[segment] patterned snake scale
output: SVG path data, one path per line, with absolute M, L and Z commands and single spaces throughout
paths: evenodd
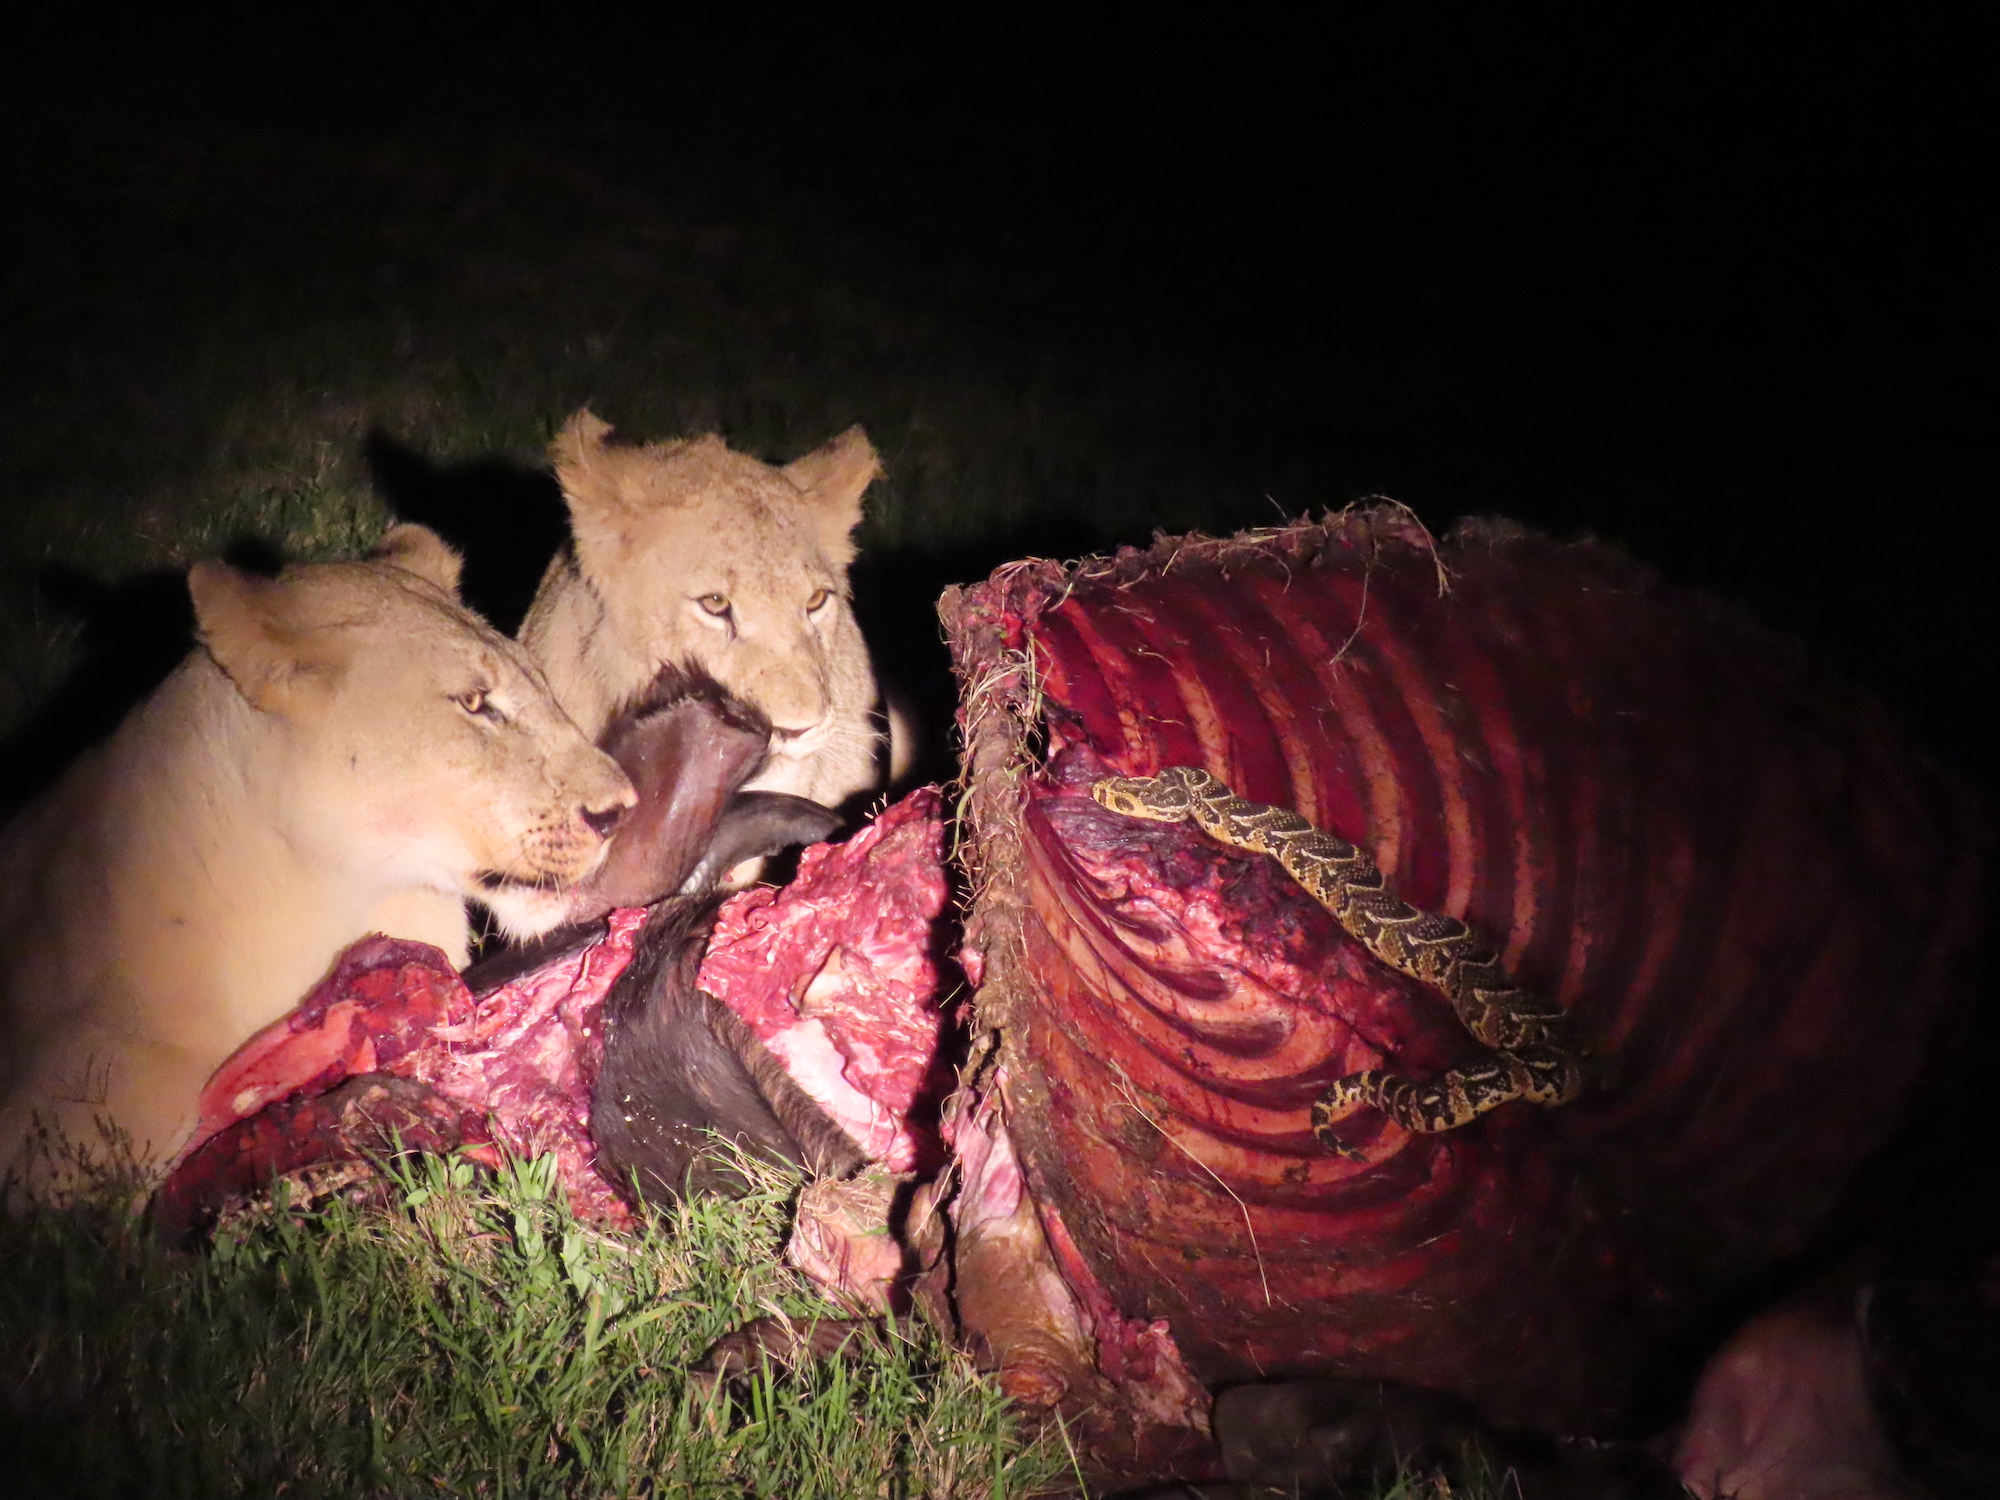
M 1487 1061 L 1448 1071 L 1427 1084 L 1374 1068 L 1339 1078 L 1312 1107 L 1313 1129 L 1322 1146 L 1347 1158 L 1360 1155 L 1338 1139 L 1332 1127 L 1359 1108 L 1371 1105 L 1410 1133 L 1452 1131 L 1514 1098 L 1549 1107 L 1568 1103 L 1582 1090 L 1580 1057 L 1566 1044 L 1564 1016 L 1558 1008 L 1514 984 L 1499 959 L 1463 923 L 1447 915 L 1422 912 L 1397 897 L 1366 852 L 1313 826 L 1293 811 L 1242 799 L 1206 770 L 1181 766 L 1149 778 L 1104 778 L 1091 786 L 1093 800 L 1120 814 L 1158 822 L 1192 821 L 1209 836 L 1230 847 L 1270 856 L 1350 934 L 1386 965 L 1444 994 L 1470 1035 L 1493 1053 Z

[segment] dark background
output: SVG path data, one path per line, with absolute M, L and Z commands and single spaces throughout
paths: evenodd
M 1887 699 L 1936 753 L 1991 786 L 1995 628 L 1986 518 L 1995 488 L 1991 86 L 1968 36 L 1899 16 L 1893 26 L 1729 21 L 1470 32 L 1419 14 L 1388 31 L 1297 30 L 1221 12 L 1178 31 L 1149 18 L 952 28 L 904 19 L 632 23 L 559 12 L 433 25 L 349 6 L 290 19 L 245 11 L 166 21 L 92 9 L 17 35 L 0 90 L 11 201 L 32 204 L 36 264 L 122 265 L 124 220 L 64 191 L 71 161 L 163 143 L 248 143 L 272 198 L 314 190 L 286 180 L 287 142 L 421 142 L 434 159 L 530 144 L 688 206 L 691 221 L 754 221 L 805 263 L 944 330 L 921 347 L 979 351 L 896 377 L 950 395 L 989 368 L 1038 371 L 1052 423 L 1073 403 L 1118 436 L 1096 466 L 1036 471 L 1034 503 L 867 552 L 856 576 L 872 642 L 937 723 L 952 702 L 930 605 L 940 587 L 1024 554 L 1067 555 L 1147 538 L 1152 523 L 1237 528 L 1387 493 L 1442 533 L 1458 516 L 1495 514 L 1616 541 L 1678 582 L 1727 596 Z M 1990 1037 L 1966 1046 L 1945 1119 L 1917 1142 L 1922 1182 L 1977 1200 L 1991 1174 Z M 371 472 L 400 510 L 428 485 L 420 430 L 370 446 Z M 474 506 L 522 477 L 502 463 L 458 472 L 453 493 Z M 281 249 L 313 280 L 315 241 L 289 231 Z M 128 698 L 143 681 L 85 676 L 85 691 Z M 973 445 L 957 462 L 1006 469 L 1014 455 Z M 183 609 L 178 578 L 163 572 L 147 600 Z M 10 402 L 37 400 L 33 379 L 0 372 Z M 526 589 L 560 526 L 509 577 Z M 922 473 L 905 468 L 901 504 L 925 504 Z M 50 737 L 31 772 L 42 777 L 68 752 Z M 508 622 L 503 588 L 475 601 Z M 148 671 L 183 649 L 169 630 Z M 345 240 L 326 237 L 330 280 Z M 102 705 L 73 723 L 102 732 Z M 18 331 L 0 324 L 0 365 Z M 104 445 L 131 441 L 106 418 Z
M 1987 295 L 1993 219 L 1981 89 L 1958 75 L 1969 43 L 1944 31 L 1669 23 L 1652 30 L 1464 31 L 1435 20 L 1364 34 L 1215 17 L 1195 26 L 1061 20 L 960 31 L 906 19 L 813 24 L 769 17 L 706 31 L 682 15 L 652 29 L 559 13 L 424 28 L 397 14 L 346 9 L 298 19 L 145 20 L 89 11 L 21 47 L 11 63 L 14 161 L 71 127 L 408 137 L 474 150 L 497 137 L 557 142 L 636 177 L 667 169 L 721 203 L 754 204 L 814 253 L 910 302 L 939 301 L 995 339 L 1168 379 L 1135 391 L 1131 419 L 1216 525 L 1258 524 L 1379 491 L 1409 502 L 1440 532 L 1459 514 L 1495 513 L 1619 540 L 1676 579 L 1726 593 L 1887 695 L 1940 751 L 1980 777 L 1994 768 L 1982 723 L 1995 635 L 1981 523 L 1995 472 L 1986 432 L 1994 343 Z M 1143 538 L 1127 520 L 1096 530 L 1086 504 L 1037 534 L 1018 528 L 937 568 Z

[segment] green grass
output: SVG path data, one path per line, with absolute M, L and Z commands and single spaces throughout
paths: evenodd
M 477 1178 L 466 1162 L 420 1160 L 397 1176 L 392 1207 L 361 1208 L 337 1199 L 308 1213 L 281 1204 L 233 1224 L 202 1257 L 157 1247 L 118 1209 L 86 1205 L 1 1218 L 0 1408 L 12 1495 L 566 1495 L 1009 1496 L 1045 1490 L 1068 1463 L 1054 1438 L 1026 1438 L 966 1360 L 921 1330 L 861 1339 L 856 1353 L 703 1393 L 686 1371 L 718 1336 L 761 1314 L 834 1315 L 777 1257 L 796 1184 L 767 1172 L 742 1202 L 697 1198 L 631 1236 L 606 1236 L 575 1222 L 553 1188 L 552 1162 L 516 1164 L 497 1180 Z

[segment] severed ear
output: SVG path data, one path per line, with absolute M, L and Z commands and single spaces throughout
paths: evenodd
M 863 495 L 869 484 L 884 474 L 880 460 L 861 426 L 853 426 L 821 447 L 785 466 L 784 475 L 804 496 L 813 515 L 824 550 L 836 567 L 846 567 L 856 555 L 851 535 L 861 519 Z
M 200 643 L 248 702 L 260 710 L 286 715 L 337 680 L 344 660 L 325 631 L 300 618 L 295 590 L 282 582 L 246 573 L 218 560 L 203 560 L 190 569 L 189 582 Z
M 415 575 L 435 585 L 456 602 L 459 597 L 458 589 L 463 565 L 461 556 L 429 528 L 413 523 L 400 523 L 389 528 L 375 548 L 368 555 L 368 561 L 385 563 Z

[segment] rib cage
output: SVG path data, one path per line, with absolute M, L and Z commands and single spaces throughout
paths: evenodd
M 1334 1368 L 1457 1389 L 1499 1416 L 1577 1428 L 1617 1422 L 1647 1356 L 1702 1300 L 1802 1245 L 1858 1163 L 1886 1137 L 1936 1017 L 1966 986 L 1985 830 L 1969 799 L 1905 746 L 1877 708 L 1722 609 L 1677 597 L 1613 552 L 1492 526 L 1465 530 L 1435 554 L 1421 530 L 1383 510 L 1221 543 L 1194 538 L 1075 566 L 1015 565 L 943 605 L 963 682 L 982 886 L 970 938 L 988 960 L 980 1015 L 1003 1030 L 1013 1129 L 1036 1197 L 1063 1220 L 1127 1316 L 1162 1316 L 1207 1379 Z M 1306 1110 L 1332 1077 L 1386 1061 L 1420 1076 L 1464 1060 L 1467 1044 L 1444 1004 L 1372 962 L 1268 862 L 1210 848 L 1189 830 L 1129 825 L 1084 799 L 1095 774 L 1149 775 L 1176 763 L 1206 767 L 1247 799 L 1284 805 L 1371 852 L 1405 900 L 1467 920 L 1525 985 L 1557 999 L 1596 1058 L 1593 1092 L 1553 1115 L 1512 1105 L 1452 1136 L 1410 1137 L 1376 1123 L 1367 1162 L 1342 1163 L 1312 1142 Z M 1162 912 L 1147 881 L 1195 897 L 1186 911 Z M 1032 726 L 1047 728 L 1046 754 L 1021 775 Z

